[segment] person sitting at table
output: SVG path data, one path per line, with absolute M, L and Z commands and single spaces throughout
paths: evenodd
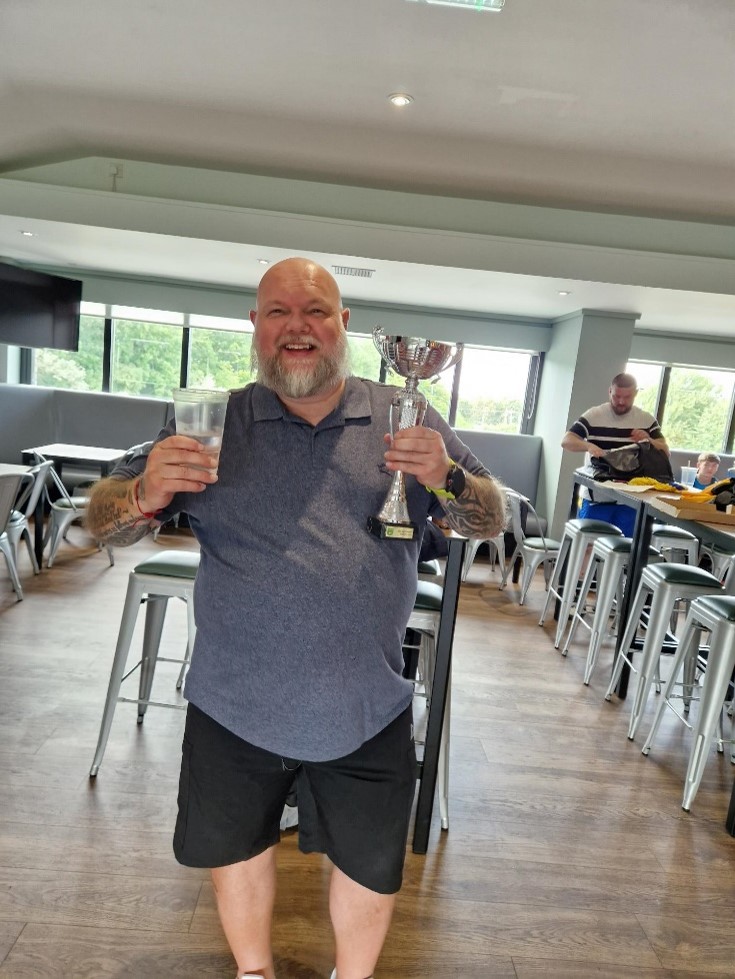
M 711 452 L 703 452 L 698 455 L 695 479 L 693 485 L 693 489 L 702 490 L 714 484 L 717 480 L 716 474 L 721 461 L 719 456 L 715 453 Z
M 609 389 L 607 402 L 589 409 L 569 428 L 561 443 L 562 448 L 574 452 L 585 452 L 587 463 L 593 457 L 603 457 L 607 451 L 632 443 L 649 442 L 656 448 L 670 454 L 669 448 L 658 421 L 653 415 L 634 404 L 638 389 L 636 378 L 629 373 L 620 373 L 613 378 Z M 636 512 L 634 508 L 614 502 L 595 503 L 589 492 L 583 486 L 579 517 L 603 520 L 616 526 L 628 537 L 632 537 Z

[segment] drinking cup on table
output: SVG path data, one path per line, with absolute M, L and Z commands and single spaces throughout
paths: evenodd
M 683 466 L 681 469 L 681 483 L 686 487 L 690 488 L 693 486 L 696 476 L 696 467 Z
M 212 453 L 219 454 L 221 444 L 229 395 L 229 391 L 188 388 L 174 388 L 173 395 L 177 434 L 185 435 L 194 438 L 205 446 Z

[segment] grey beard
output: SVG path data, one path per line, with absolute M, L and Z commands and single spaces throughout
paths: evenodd
M 251 362 L 257 373 L 256 380 L 273 391 L 279 396 L 294 399 L 298 399 L 315 396 L 333 389 L 350 375 L 350 363 L 349 352 L 346 336 L 342 333 L 332 353 L 324 357 L 315 365 L 292 369 L 285 369 L 277 355 L 263 357 L 258 351 L 255 336 L 252 343 Z

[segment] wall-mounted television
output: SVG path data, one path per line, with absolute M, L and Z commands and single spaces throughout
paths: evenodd
M 79 342 L 79 322 L 82 287 L 81 281 L 24 269 L 0 262 L 0 343 L 26 347 L 59 349 L 77 351 Z

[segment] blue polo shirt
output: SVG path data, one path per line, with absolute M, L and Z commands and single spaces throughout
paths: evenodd
M 345 756 L 382 730 L 412 702 L 413 686 L 403 676 L 402 641 L 416 593 L 419 541 L 381 540 L 366 531 L 366 518 L 379 512 L 392 479 L 383 462 L 389 407 L 396 388 L 349 377 L 340 405 L 315 427 L 290 413 L 273 392 L 256 383 L 230 394 L 217 481 L 200 494 L 177 494 L 167 512 L 185 511 L 202 550 L 195 588 L 196 641 L 185 689 L 187 699 L 237 735 L 258 746 L 287 757 L 318 761 Z M 424 423 L 442 433 L 450 456 L 470 472 L 481 474 L 487 471 L 431 407 Z M 406 481 L 410 515 L 422 531 L 428 513 L 442 512 L 434 496 L 409 475 Z M 144 457 L 114 471 L 116 476 L 131 477 L 144 469 Z M 173 422 L 158 437 L 173 434 Z

